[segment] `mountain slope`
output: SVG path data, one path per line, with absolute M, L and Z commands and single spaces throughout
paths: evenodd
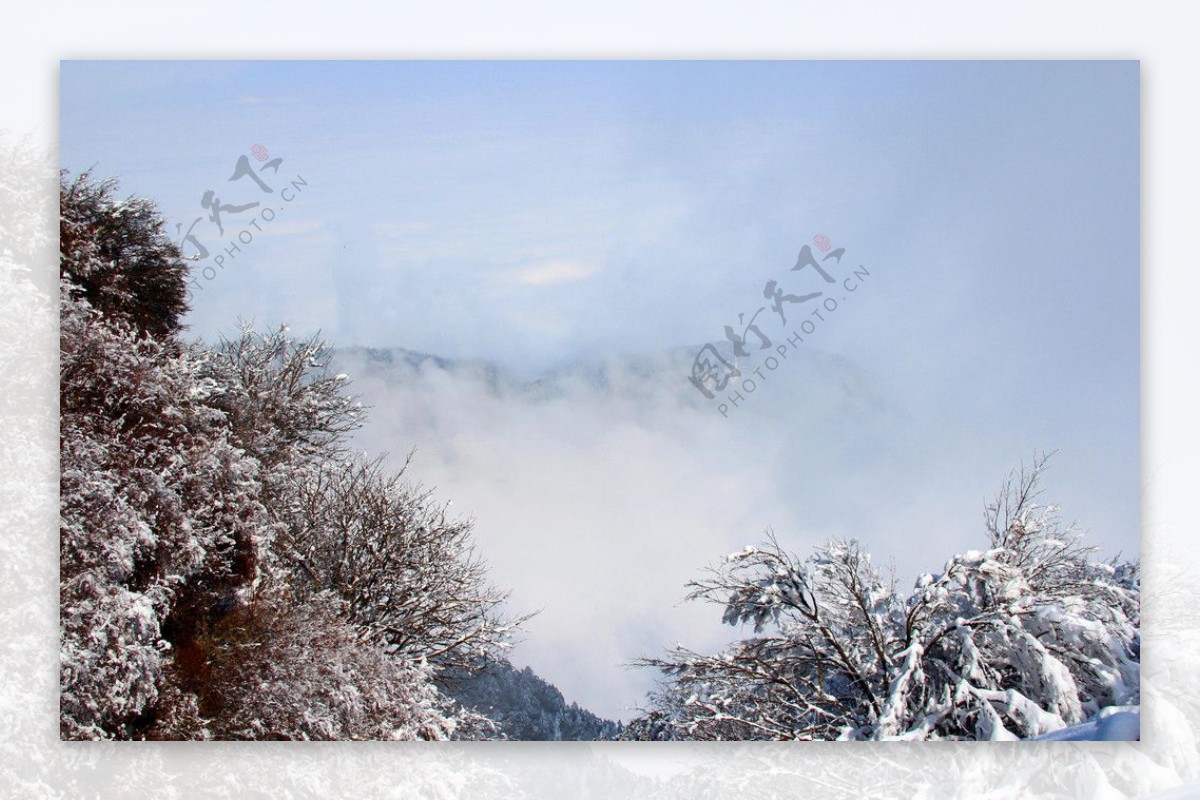
M 458 671 L 445 674 L 441 680 L 445 691 L 458 702 L 498 723 L 502 734 L 510 740 L 593 740 L 612 739 L 620 730 L 619 723 L 601 718 L 573 703 L 568 704 L 558 688 L 538 676 L 528 667 L 518 670 L 507 660 L 491 662 L 474 674 Z

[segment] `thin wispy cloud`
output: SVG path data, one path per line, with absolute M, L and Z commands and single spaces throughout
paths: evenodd
M 566 260 L 554 260 L 527 265 L 505 273 L 508 282 L 530 286 L 543 286 L 569 283 L 591 278 L 599 273 L 600 269 L 595 265 L 583 262 Z

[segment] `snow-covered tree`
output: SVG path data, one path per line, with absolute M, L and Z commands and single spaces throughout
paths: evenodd
M 63 177 L 60 289 L 61 626 L 60 725 L 63 738 L 144 738 L 433 739 L 488 736 L 490 723 L 444 696 L 435 680 L 442 667 L 501 650 L 512 626 L 497 611 L 505 595 L 489 588 L 485 566 L 474 554 L 469 523 L 449 520 L 431 497 L 370 462 L 348 458 L 345 436 L 359 424 L 361 409 L 344 391 L 345 376 L 329 376 L 323 342 L 293 339 L 283 330 L 260 335 L 249 331 L 215 348 L 179 340 L 179 318 L 186 309 L 183 265 L 152 204 L 138 199 L 117 201 L 114 183 Z
M 232 444 L 223 414 L 207 402 L 220 388 L 201 376 L 206 353 L 153 333 L 173 326 L 183 292 L 182 276 L 174 271 L 161 223 L 140 204 L 112 201 L 110 184 L 92 185 L 83 178 L 62 186 L 64 239 L 61 276 L 60 447 L 61 477 L 61 706 L 64 737 L 135 736 L 153 712 L 169 647 L 168 628 L 179 623 L 186 609 L 204 609 L 230 593 L 253 573 L 254 542 L 267 520 L 258 496 L 257 463 Z M 167 277 L 122 278 L 123 263 L 104 260 L 128 246 L 140 271 L 152 251 L 166 260 Z M 130 224 L 122 210 L 133 208 Z
M 521 621 L 506 621 L 499 611 L 507 595 L 488 585 L 485 563 L 475 554 L 469 521 L 451 519 L 427 492 L 406 482 L 402 473 L 389 473 L 379 462 L 354 459 L 297 473 L 286 508 L 279 510 L 283 524 L 273 553 L 299 601 L 327 592 L 341 599 L 352 621 L 384 642 L 390 652 L 448 667 L 470 667 L 482 659 L 494 658 L 507 646 L 510 633 Z
M 140 198 L 116 199 L 116 180 L 97 181 L 86 171 L 69 181 L 65 170 L 60 181 L 60 246 L 62 275 L 69 279 L 86 302 L 109 320 L 129 322 L 139 332 L 161 339 L 178 331 L 180 318 L 187 312 L 186 264 L 167 234 L 160 213 L 151 201 Z
M 262 464 L 265 502 L 277 525 L 266 568 L 276 583 L 286 586 L 297 603 L 325 593 L 339 598 L 353 623 L 369 631 L 392 652 L 439 666 L 470 666 L 499 654 L 522 619 L 506 620 L 500 612 L 507 595 L 489 585 L 486 565 L 475 552 L 470 521 L 452 519 L 428 492 L 406 479 L 407 466 L 394 473 L 382 467 L 382 458 L 370 459 L 349 453 L 345 436 L 359 426 L 364 415 L 360 405 L 344 392 L 346 376 L 329 373 L 327 347 L 317 338 L 296 341 L 283 329 L 264 335 L 245 329 L 239 338 L 221 343 L 213 372 L 228 389 L 219 404 L 228 409 L 235 441 Z
M 300 340 L 290 334 L 286 326 L 262 334 L 243 324 L 237 338 L 221 340 L 209 364 L 210 376 L 226 389 L 214 403 L 227 413 L 235 442 L 258 460 L 268 473 L 281 465 L 323 464 L 342 458 L 346 451 L 346 436 L 362 425 L 363 407 L 345 392 L 347 376 L 329 373 L 329 348 L 317 335 Z
M 666 680 L 649 714 L 632 724 L 628 736 L 655 739 L 1008 739 L 1032 737 L 1086 720 L 1104 707 L 1137 702 L 1139 670 L 1139 577 L 1137 564 L 1096 561 L 1077 530 L 1063 524 L 1055 507 L 1038 504 L 1039 482 L 1047 463 L 1043 459 L 1011 476 L 984 515 L 988 549 L 954 556 L 941 573 L 923 575 L 907 596 L 877 570 L 858 541 L 833 540 L 803 561 L 786 552 L 771 535 L 764 544 L 739 551 L 694 584 L 689 597 L 721 604 L 728 625 L 752 624 L 755 634 L 712 656 L 678 648 L 663 658 L 642 661 L 664 671 Z
M 155 700 L 168 641 L 167 627 L 179 628 L 192 612 L 203 614 L 253 576 L 257 538 L 266 531 L 267 517 L 258 496 L 257 463 L 231 444 L 221 414 L 206 404 L 206 394 L 217 389 L 197 377 L 201 354 L 189 349 L 177 355 L 126 326 L 105 324 L 86 303 L 72 298 L 68 288 L 63 299 L 60 420 L 61 504 L 62 699 L 64 731 L 74 737 L 88 732 L 131 733 Z

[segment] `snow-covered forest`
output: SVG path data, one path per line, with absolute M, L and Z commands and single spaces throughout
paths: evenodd
M 555 687 L 505 657 L 526 618 L 508 607 L 506 590 L 494 587 L 468 521 L 457 517 L 406 468 L 396 471 L 348 446 L 367 413 L 349 392 L 349 377 L 329 369 L 330 348 L 318 339 L 246 327 L 238 337 L 212 344 L 188 340 L 180 322 L 188 307 L 187 268 L 152 201 L 119 198 L 115 182 L 63 174 L 61 186 L 61 642 L 60 732 L 68 739 L 1023 739 L 1121 717 L 1139 704 L 1139 565 L 1100 557 L 1039 497 L 1044 459 L 1012 475 L 986 510 L 978 549 L 955 556 L 908 591 L 874 565 L 859 542 L 834 540 L 805 560 L 790 553 L 774 538 L 734 554 L 693 583 L 689 597 L 723 606 L 722 620 L 748 635 L 714 656 L 679 648 L 639 663 L 665 677 L 644 713 L 624 728 L 566 702 Z

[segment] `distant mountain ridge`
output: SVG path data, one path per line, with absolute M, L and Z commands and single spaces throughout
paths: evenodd
M 354 378 L 373 376 L 388 381 L 424 377 L 437 370 L 454 376 L 467 376 L 481 382 L 492 394 L 533 399 L 558 397 L 573 388 L 586 388 L 604 394 L 650 395 L 665 390 L 690 406 L 712 405 L 689 381 L 695 359 L 705 345 L 671 347 L 656 353 L 586 358 L 552 367 L 524 376 L 496 363 L 482 359 L 456 359 L 401 347 L 374 347 L 356 346 L 336 349 L 332 354 L 338 369 Z M 747 377 L 762 385 L 762 375 L 756 376 L 755 367 L 770 380 L 787 386 L 790 393 L 810 388 L 811 381 L 838 386 L 841 395 L 857 404 L 875 405 L 879 402 L 863 372 L 847 357 L 809 347 L 792 349 L 782 359 L 774 349 L 752 350 L 747 357 L 734 356 L 730 343 L 723 341 L 714 345 L 721 357 L 738 368 L 741 375 L 731 380 L 727 391 L 732 394 Z M 766 358 L 774 357 L 775 368 L 767 368 Z

